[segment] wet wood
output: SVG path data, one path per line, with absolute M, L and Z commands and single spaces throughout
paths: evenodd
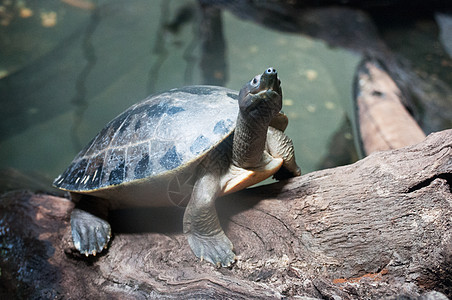
M 395 150 L 375 153 L 351 165 L 310 173 L 291 180 L 236 193 L 218 200 L 217 205 L 223 227 L 235 246 L 239 262 L 231 269 L 216 269 L 213 265 L 198 261 L 191 252 L 181 228 L 183 209 L 178 208 L 154 211 L 130 211 L 113 214 L 114 238 L 108 251 L 94 258 L 85 258 L 73 254 L 69 231 L 69 214 L 74 204 L 65 198 L 27 192 L 11 192 L 3 195 L 0 201 L 0 298 L 13 295 L 19 298 L 127 299 L 168 298 L 220 298 L 247 299 L 311 297 L 325 299 L 378 299 L 403 295 L 410 300 L 433 290 L 452 296 L 452 193 L 452 129 L 430 135 L 423 143 Z M 429 293 L 423 299 L 447 299 L 440 293 Z
M 365 156 L 377 151 L 396 149 L 419 143 L 425 138 L 425 134 L 403 104 L 403 94 L 384 68 L 375 60 L 369 59 L 365 59 L 359 68 L 355 80 L 355 96 L 356 106 L 358 110 L 357 117 L 362 144 Z

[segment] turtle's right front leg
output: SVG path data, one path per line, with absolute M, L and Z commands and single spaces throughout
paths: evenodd
M 207 171 L 200 175 L 194 187 L 190 201 L 186 209 L 183 220 L 184 232 L 187 236 L 188 242 L 195 255 L 202 260 L 204 259 L 212 263 L 218 267 L 229 267 L 235 262 L 236 257 L 233 251 L 233 245 L 223 231 L 220 224 L 215 207 L 215 200 L 220 190 L 219 175 L 214 171 Z

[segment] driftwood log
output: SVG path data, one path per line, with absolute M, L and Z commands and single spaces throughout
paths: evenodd
M 9 192 L 0 198 L 0 297 L 31 299 L 129 299 L 166 298 L 241 298 L 350 299 L 446 299 L 452 295 L 452 129 L 432 134 L 419 144 L 400 149 L 375 153 L 351 165 L 318 171 L 287 181 L 250 189 L 219 199 L 217 205 L 223 227 L 235 246 L 239 261 L 230 269 L 217 269 L 211 264 L 198 261 L 192 253 L 182 233 L 182 208 L 147 211 L 124 211 L 111 215 L 115 234 L 108 250 L 93 258 L 80 257 L 74 253 L 69 231 L 69 214 L 74 204 L 65 198 L 27 192 Z
M 366 156 L 373 152 L 400 148 L 419 143 L 425 139 L 425 135 L 416 121 L 409 112 L 404 104 L 407 102 L 406 97 L 399 88 L 396 83 L 387 72 L 382 62 L 372 58 L 366 58 L 361 63 L 355 75 L 355 99 L 357 110 L 357 120 L 360 139 L 362 143 L 362 151 Z

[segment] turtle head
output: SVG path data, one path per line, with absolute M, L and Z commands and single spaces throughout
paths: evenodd
M 232 158 L 233 164 L 241 168 L 256 168 L 260 167 L 264 164 L 263 160 L 268 128 L 271 121 L 279 112 L 282 106 L 282 93 L 280 85 L 280 81 L 274 68 L 268 68 L 264 73 L 256 76 L 250 81 L 240 90 L 238 102 L 239 102 L 239 112 L 233 140 Z
M 261 74 L 257 75 L 252 79 L 240 90 L 239 97 L 239 106 L 241 112 L 251 116 L 258 117 L 270 120 L 282 109 L 282 91 L 280 85 L 280 81 L 278 77 L 276 69 L 270 67 Z

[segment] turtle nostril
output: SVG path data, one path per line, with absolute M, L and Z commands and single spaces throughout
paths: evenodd
M 276 72 L 277 74 L 276 69 L 272 68 L 268 68 L 266 71 L 267 74 L 276 74 Z

